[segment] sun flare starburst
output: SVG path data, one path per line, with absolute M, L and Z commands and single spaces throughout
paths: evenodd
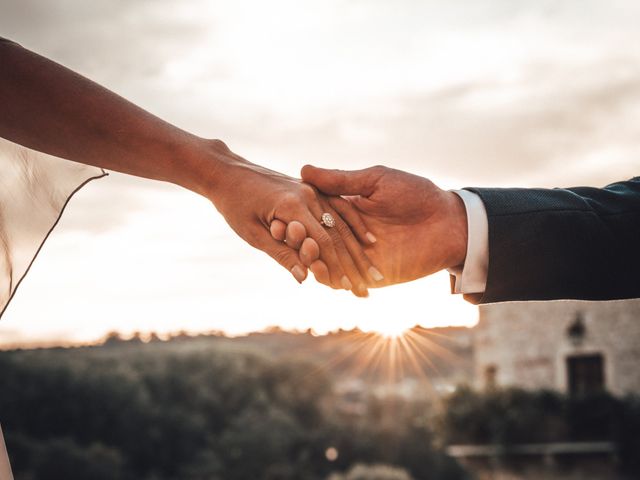
M 364 381 L 387 385 L 395 391 L 399 391 L 404 380 L 410 380 L 404 387 L 410 383 L 414 389 L 418 389 L 425 394 L 435 393 L 437 387 L 434 383 L 449 364 L 461 361 L 457 354 L 454 340 L 445 335 L 417 326 L 409 328 L 398 322 L 392 324 L 388 322 L 384 327 L 363 331 L 356 328 L 350 331 L 337 332 L 335 353 L 329 357 L 327 361 L 319 365 L 315 371 L 336 370 L 351 378 L 360 378 Z

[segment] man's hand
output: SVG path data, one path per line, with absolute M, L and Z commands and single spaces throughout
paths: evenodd
M 444 269 L 462 265 L 465 259 L 467 240 L 467 223 L 465 207 L 462 201 L 455 193 L 442 190 L 427 179 L 401 171 L 379 166 L 357 171 L 326 170 L 307 165 L 301 170 L 302 179 L 327 195 L 341 195 L 360 213 L 367 228 L 378 240 L 364 249 L 370 260 L 384 274 L 384 281 L 369 285 L 376 286 L 410 281 Z M 330 203 L 353 229 L 361 229 L 360 222 L 346 206 L 343 199 L 330 198 Z

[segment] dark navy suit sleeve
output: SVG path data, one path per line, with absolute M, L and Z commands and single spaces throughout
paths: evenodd
M 602 188 L 580 187 L 561 189 L 509 189 L 467 188 L 481 197 L 487 211 L 489 232 L 489 258 L 486 290 L 482 296 L 471 299 L 479 303 L 525 300 L 575 299 L 594 300 L 640 298 L 640 176 L 631 180 L 615 183 Z

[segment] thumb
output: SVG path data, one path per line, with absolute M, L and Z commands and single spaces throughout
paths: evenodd
M 314 186 L 324 193 L 330 195 L 358 195 L 367 197 L 373 193 L 376 184 L 384 171 L 384 167 L 372 167 L 367 169 L 351 171 L 323 169 L 309 165 L 305 165 L 301 171 L 301 176 L 302 180 Z
M 307 269 L 302 263 L 299 258 L 298 252 L 292 248 L 270 237 L 265 239 L 264 244 L 259 247 L 269 255 L 292 274 L 298 283 L 302 283 L 307 278 Z

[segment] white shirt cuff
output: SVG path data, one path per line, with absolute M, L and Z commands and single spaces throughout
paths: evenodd
M 486 288 L 489 255 L 488 236 L 488 221 L 485 207 L 480 197 L 476 194 L 466 190 L 453 190 L 463 201 L 467 213 L 468 235 L 467 249 L 465 262 L 462 268 L 447 269 L 455 278 L 453 293 L 460 294 L 483 293 Z

